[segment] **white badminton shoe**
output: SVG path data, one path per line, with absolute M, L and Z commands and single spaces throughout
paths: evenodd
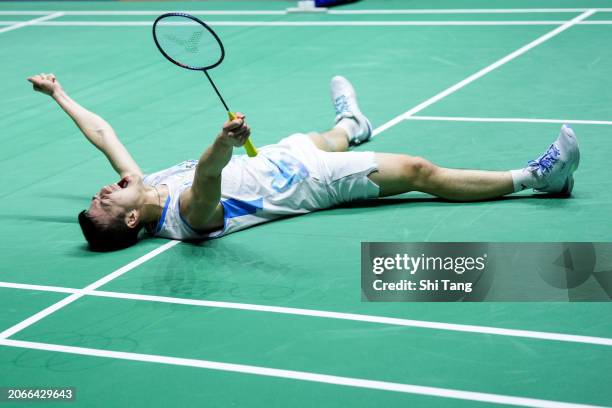
M 567 196 L 571 194 L 574 183 L 573 173 L 578 168 L 580 157 L 579 146 L 573 130 L 568 125 L 562 125 L 559 136 L 543 155 L 537 159 L 529 161 L 526 170 L 532 173 L 535 179 L 534 190 L 537 192 L 544 192 L 557 195 Z
M 341 76 L 334 76 L 330 83 L 332 101 L 336 111 L 335 123 L 347 131 L 349 138 L 349 143 L 353 145 L 358 145 L 368 140 L 372 135 L 372 127 L 370 122 L 367 118 L 360 110 L 357 103 L 356 93 L 353 87 L 347 79 Z M 355 123 L 346 122 L 340 123 L 343 119 L 348 119 L 354 121 Z

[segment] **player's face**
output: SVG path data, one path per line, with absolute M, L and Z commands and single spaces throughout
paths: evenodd
M 88 211 L 90 215 L 102 221 L 109 220 L 125 214 L 130 211 L 139 206 L 144 189 L 144 185 L 140 177 L 131 175 L 123 178 L 118 182 L 104 186 L 97 194 L 92 197 L 91 205 Z

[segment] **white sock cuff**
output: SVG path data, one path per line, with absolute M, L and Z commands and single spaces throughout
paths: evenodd
M 529 188 L 533 188 L 535 180 L 533 174 L 526 168 L 522 168 L 524 169 L 512 170 L 510 172 L 512 177 L 514 192 L 522 191 Z
M 355 138 L 359 131 L 359 126 L 356 120 L 352 118 L 343 118 L 334 126 L 343 129 L 346 133 L 348 137 L 349 143 Z

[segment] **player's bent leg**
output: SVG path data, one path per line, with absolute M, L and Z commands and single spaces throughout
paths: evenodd
M 411 191 L 420 191 L 453 201 L 472 201 L 489 199 L 498 197 L 515 192 L 510 172 L 450 169 L 437 166 L 424 158 L 398 154 L 376 153 L 376 160 L 378 164 L 378 170 L 367 176 L 380 187 L 380 197 L 395 195 Z

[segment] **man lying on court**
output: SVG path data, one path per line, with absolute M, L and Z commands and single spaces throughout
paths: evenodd
M 336 112 L 335 126 L 328 132 L 292 135 L 273 145 L 262 147 L 256 157 L 232 155 L 234 147 L 242 146 L 251 133 L 243 115 L 225 123 L 212 145 L 205 150 L 198 161 L 190 160 L 145 176 L 108 123 L 79 105 L 67 95 L 53 74 L 41 74 L 28 78 L 35 90 L 50 95 L 73 120 L 88 140 L 104 153 L 121 178 L 118 182 L 104 186 L 92 199 L 90 209 L 80 212 L 78 219 L 91 250 L 102 251 L 125 248 L 136 243 L 143 228 L 152 236 L 183 240 L 215 238 L 258 224 L 288 215 L 302 214 L 357 200 L 390 196 L 411 191 L 420 191 L 452 201 L 470 201 L 491 199 L 530 188 L 540 192 L 564 196 L 570 195 L 573 187 L 573 173 L 579 165 L 579 150 L 575 134 L 568 126 L 563 126 L 558 137 L 545 153 L 522 169 L 507 171 L 462 170 L 439 167 L 422 158 L 407 155 L 369 152 L 347 152 L 349 146 L 367 142 L 373 132 L 370 122 L 359 110 L 354 89 L 345 78 L 338 76 L 331 80 L 331 93 Z

